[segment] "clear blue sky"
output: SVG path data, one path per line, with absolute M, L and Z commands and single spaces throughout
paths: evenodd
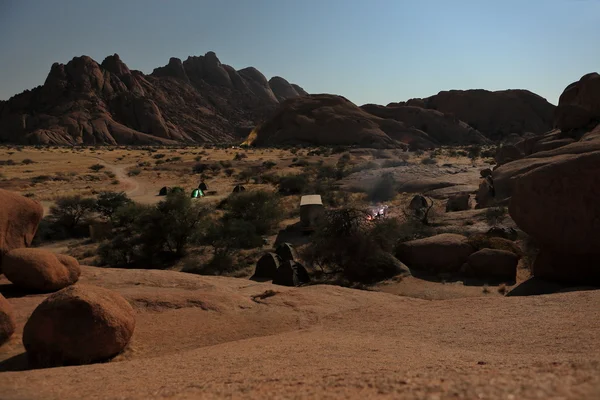
M 343 95 L 359 105 L 370 102 L 382 104 L 435 94 L 441 90 L 479 88 L 491 90 L 522 88 L 536 92 L 555 104 L 564 87 L 587 73 L 600 70 L 600 0 L 242 0 L 36 0 L 0 0 L 0 99 L 6 99 L 15 94 L 43 83 L 53 62 L 67 63 L 72 57 L 85 54 L 100 62 L 108 55 L 118 53 L 129 67 L 147 73 L 168 62 L 169 57 L 185 58 L 214 50 L 221 61 L 238 69 L 253 65 L 269 78 L 277 74 L 313 93 L 333 93 Z

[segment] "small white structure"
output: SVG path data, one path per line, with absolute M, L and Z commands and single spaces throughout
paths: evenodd
M 300 208 L 300 219 L 302 227 L 309 229 L 314 228 L 319 219 L 324 212 L 324 208 L 322 202 L 321 195 L 307 195 L 301 197 Z

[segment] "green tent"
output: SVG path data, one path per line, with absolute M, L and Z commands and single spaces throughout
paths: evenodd
M 192 192 L 191 196 L 192 198 L 196 198 L 203 197 L 204 195 L 203 191 L 199 189 L 194 189 Z

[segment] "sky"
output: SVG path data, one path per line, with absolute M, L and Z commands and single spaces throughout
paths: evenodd
M 433 95 L 445 89 L 529 89 L 555 104 L 565 87 L 587 73 L 600 71 L 600 0 L 236 0 L 0 0 L 0 100 L 42 84 L 54 62 L 66 63 L 75 56 L 87 55 L 99 62 L 116 52 L 129 67 L 147 73 L 167 63 L 170 57 L 185 58 L 214 51 L 222 62 L 238 69 L 253 65 L 267 77 L 280 76 L 312 93 L 330 93 L 342 95 L 358 105 L 369 103 L 383 104 Z

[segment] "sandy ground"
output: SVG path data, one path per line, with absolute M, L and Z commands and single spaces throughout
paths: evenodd
M 137 327 L 129 349 L 112 362 L 85 366 L 22 371 L 0 372 L 0 399 L 34 399 L 269 398 L 536 399 L 600 399 L 600 291 L 578 292 L 524 298 L 482 297 L 430 301 L 330 286 L 290 288 L 232 278 L 205 277 L 165 271 L 117 270 L 84 267 L 82 281 L 114 289 L 124 295 L 134 306 L 137 316 Z M 23 363 L 20 333 L 27 317 L 45 295 L 18 295 L 5 281 L 0 283 L 0 289 L 17 310 L 19 331 L 0 351 L 0 370 L 18 369 Z M 276 295 L 263 299 L 252 297 L 273 289 Z

